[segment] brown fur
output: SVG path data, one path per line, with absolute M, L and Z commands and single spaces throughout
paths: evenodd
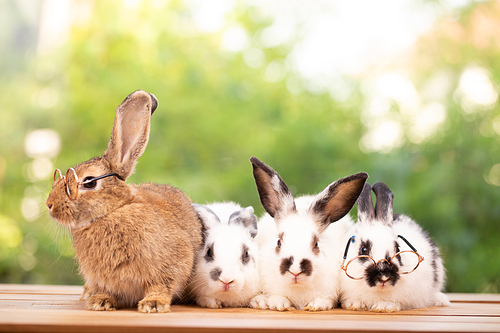
M 60 180 L 55 183 L 47 201 L 51 216 L 61 224 L 70 228 L 81 273 L 85 279 L 85 287 L 81 298 L 86 300 L 86 308 L 93 310 L 112 310 L 122 306 L 138 306 L 140 312 L 168 312 L 173 296 L 179 295 L 191 274 L 196 254 L 201 244 L 201 224 L 188 197 L 179 190 L 168 185 L 148 184 L 129 185 L 113 175 L 97 181 L 97 186 L 93 189 L 80 188 L 78 198 L 72 202 L 65 193 L 64 181 Z M 152 99 L 146 92 L 139 91 L 130 95 L 118 108 L 109 147 L 103 156 L 94 158 L 75 167 L 76 173 L 81 181 L 88 176 L 97 176 L 115 172 L 125 178 L 132 173 L 137 159 L 143 152 L 148 141 Z M 141 120 L 135 120 L 129 115 L 135 112 L 141 113 Z M 119 113 L 126 111 L 125 123 L 121 121 Z M 123 145 L 117 138 L 128 142 Z

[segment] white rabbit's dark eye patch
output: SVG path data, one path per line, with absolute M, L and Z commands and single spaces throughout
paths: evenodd
M 212 243 L 211 245 L 207 247 L 204 258 L 207 262 L 211 262 L 214 261 L 214 254 L 213 247 L 214 249 L 214 244 Z
M 400 252 L 400 248 L 399 244 L 395 241 L 395 252 L 396 254 Z M 403 264 L 402 260 L 400 255 L 396 256 L 396 257 L 398 261 L 400 266 L 404 265 Z
M 370 252 L 372 247 L 372 243 L 370 240 L 366 240 L 361 242 L 359 250 L 358 255 L 369 255 Z
M 282 245 L 284 233 L 280 233 L 279 236 L 275 250 L 276 253 L 278 254 L 280 252 Z
M 245 244 L 243 244 L 242 249 L 242 255 L 241 259 L 243 264 L 245 265 L 249 263 L 251 258 L 250 257 L 248 250 L 249 251 L 248 245 L 247 247 Z
M 318 255 L 320 253 L 319 242 L 319 237 L 317 235 L 313 235 L 311 243 L 311 247 L 312 251 L 315 255 Z

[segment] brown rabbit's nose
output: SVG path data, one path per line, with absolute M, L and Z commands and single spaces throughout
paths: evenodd
M 47 199 L 46 204 L 48 208 L 49 212 L 51 212 L 53 207 L 53 203 L 48 200 Z

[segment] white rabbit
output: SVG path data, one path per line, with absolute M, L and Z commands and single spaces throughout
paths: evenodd
M 348 216 L 340 221 L 351 209 L 362 190 L 364 183 L 368 176 L 366 173 L 359 173 L 339 180 L 331 184 L 316 196 L 304 196 L 295 201 L 289 189 L 279 175 L 271 168 L 256 158 L 252 156 L 253 173 L 262 204 L 267 213 L 259 222 L 260 267 L 262 292 L 251 301 L 250 306 L 254 308 L 278 310 L 303 309 L 314 311 L 331 309 L 338 303 L 338 279 L 340 267 L 340 256 L 335 256 L 336 252 L 340 254 L 342 245 L 340 239 L 352 222 Z
M 258 261 L 258 246 L 254 239 L 257 233 L 257 219 L 251 206 L 244 208 L 232 202 L 224 203 L 215 203 L 204 206 L 200 205 L 193 205 L 204 226 L 204 242 L 197 256 L 197 262 L 192 279 L 188 287 L 188 292 L 198 305 L 211 308 L 230 307 L 247 307 L 250 301 L 259 291 L 259 275 L 257 267 Z
M 367 310 L 381 312 L 391 312 L 414 308 L 449 305 L 448 299 L 441 291 L 444 285 L 445 272 L 438 248 L 420 226 L 407 216 L 403 215 L 393 215 L 393 194 L 384 183 L 377 183 L 372 186 L 376 196 L 376 204 L 374 209 L 371 194 L 371 187 L 367 182 L 358 200 L 358 221 L 347 234 L 341 276 L 341 303 L 343 308 L 354 310 Z

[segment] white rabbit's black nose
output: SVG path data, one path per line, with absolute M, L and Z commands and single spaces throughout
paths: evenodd
M 212 269 L 210 273 L 210 277 L 213 281 L 217 281 L 221 275 L 222 273 L 222 269 L 218 267 L 213 269 Z
M 291 257 L 287 258 L 283 258 L 281 261 L 280 267 L 280 271 L 281 275 L 283 275 L 287 272 L 288 272 L 294 261 L 294 259 L 292 255 Z
M 301 263 L 300 264 L 301 272 L 307 276 L 309 276 L 311 275 L 313 270 L 313 266 L 311 260 L 307 259 L 302 259 Z

